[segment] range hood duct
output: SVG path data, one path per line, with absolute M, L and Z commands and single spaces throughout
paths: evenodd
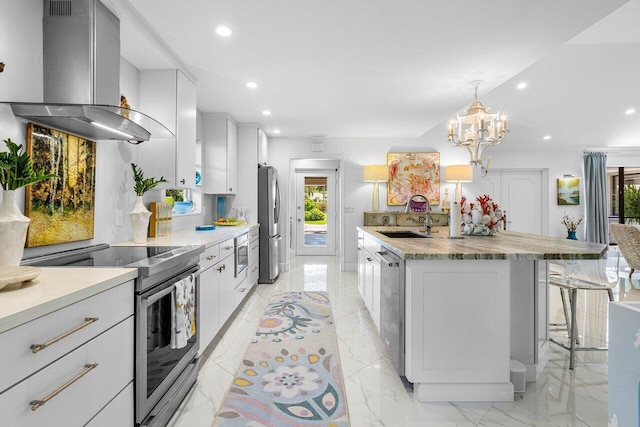
M 15 116 L 92 140 L 128 140 L 136 143 L 148 140 L 152 137 L 169 138 L 174 134 L 157 121 L 137 111 L 119 107 L 120 89 L 120 23 L 117 17 L 98 0 L 44 0 L 43 35 L 44 103 L 10 103 Z

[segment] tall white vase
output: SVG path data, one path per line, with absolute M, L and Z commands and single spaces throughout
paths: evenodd
M 130 213 L 130 218 L 132 226 L 133 236 L 134 243 L 145 243 L 147 238 L 147 233 L 151 212 L 147 210 L 143 203 L 143 197 L 138 195 L 133 209 Z
M 0 207 L 0 266 L 18 266 L 23 256 L 27 230 L 29 225 L 30 219 L 22 214 L 16 202 L 16 194 L 14 190 L 3 190 L 3 198 Z

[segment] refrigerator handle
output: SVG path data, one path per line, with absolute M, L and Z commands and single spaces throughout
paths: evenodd
M 275 241 L 279 241 L 282 240 L 282 236 L 279 234 L 275 235 L 277 236 L 273 236 L 273 240 Z
M 280 204 L 280 195 L 279 184 L 277 180 L 276 181 L 276 189 L 274 213 L 274 222 L 277 223 L 279 222 Z

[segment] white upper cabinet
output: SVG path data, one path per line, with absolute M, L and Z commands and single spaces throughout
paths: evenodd
M 237 125 L 229 116 L 216 114 L 209 114 L 203 113 L 203 140 L 202 144 L 203 160 L 202 186 L 204 193 L 213 194 L 235 194 L 237 190 L 237 160 L 238 156 L 237 137 Z
M 238 170 L 243 171 L 237 176 L 238 190 L 234 202 L 234 206 L 244 206 L 249 208 L 246 217 L 248 223 L 257 223 L 258 219 L 257 213 L 258 197 L 258 163 L 266 163 L 267 159 L 267 146 L 268 140 L 266 134 L 257 124 L 249 123 L 243 123 L 238 125 L 238 152 L 242 154 L 238 158 Z
M 175 140 L 170 139 L 154 138 L 139 145 L 140 151 L 139 163 L 145 173 L 145 177 L 164 177 L 168 182 L 164 187 L 171 188 L 195 188 L 196 136 L 196 85 L 179 70 L 170 69 L 166 70 L 140 70 L 140 111 L 150 116 L 161 123 L 177 136 Z

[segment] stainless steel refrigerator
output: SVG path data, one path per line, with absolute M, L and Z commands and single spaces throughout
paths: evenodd
M 279 274 L 279 243 L 281 239 L 279 232 L 278 225 L 280 210 L 280 196 L 277 176 L 278 178 L 277 170 L 272 166 L 258 165 L 258 221 L 260 225 L 259 234 L 260 253 L 259 260 L 259 276 L 258 283 L 274 283 Z

